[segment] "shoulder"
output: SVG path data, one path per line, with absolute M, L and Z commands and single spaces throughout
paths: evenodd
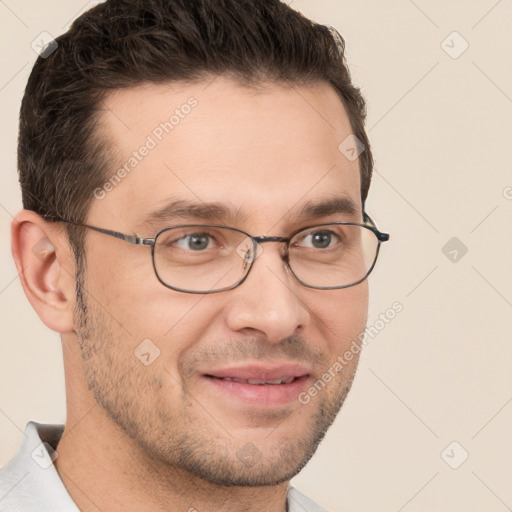
M 0 512 L 79 512 L 67 493 L 53 464 L 56 454 L 53 449 L 57 444 L 64 428 L 60 425 L 41 425 L 34 422 L 29 422 L 26 427 L 22 444 L 17 454 L 6 466 L 0 469 Z

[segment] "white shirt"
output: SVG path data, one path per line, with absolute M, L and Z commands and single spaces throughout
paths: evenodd
M 63 432 L 63 425 L 47 425 L 29 422 L 26 427 L 22 445 L 16 456 L 4 467 L 0 469 L 0 512 L 79 512 L 78 508 L 69 495 L 53 464 L 51 454 L 58 443 Z M 288 512 L 328 512 L 292 487 L 290 487 L 288 493 Z

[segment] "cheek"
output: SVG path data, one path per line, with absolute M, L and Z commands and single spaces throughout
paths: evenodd
M 356 286 L 340 290 L 324 291 L 324 296 L 319 300 L 313 316 L 319 329 L 327 343 L 327 349 L 333 358 L 343 353 L 366 327 L 368 308 L 368 285 L 365 281 Z
M 117 263 L 113 262 L 111 256 L 103 260 L 97 256 L 87 269 L 86 286 L 89 293 L 88 301 L 92 301 L 104 312 L 116 335 L 134 350 L 145 340 L 149 340 L 160 350 L 161 355 L 170 359 L 178 356 L 180 352 L 184 351 L 200 338 L 217 312 L 210 302 L 204 300 L 202 296 L 177 292 L 162 285 L 157 279 L 151 266 L 150 253 L 144 254 L 147 258 L 147 264 L 135 257 L 129 266 L 127 262 L 128 258 L 119 258 Z

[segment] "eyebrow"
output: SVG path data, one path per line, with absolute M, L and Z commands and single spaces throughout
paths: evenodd
M 172 201 L 160 208 L 152 212 L 142 223 L 144 225 L 152 225 L 176 219 L 192 219 L 211 222 L 215 221 L 221 223 L 228 222 L 235 223 L 240 222 L 246 219 L 246 215 L 239 210 L 233 211 L 224 204 L 216 202 L 195 202 L 184 200 Z
M 166 222 L 180 219 L 184 219 L 188 221 L 195 220 L 231 225 L 236 225 L 248 220 L 249 215 L 240 209 L 232 210 L 223 203 L 213 202 L 196 202 L 185 200 L 170 201 L 162 207 L 152 212 L 142 221 L 141 226 L 154 226 Z M 342 196 L 315 202 L 311 201 L 303 205 L 294 219 L 295 221 L 312 220 L 332 215 L 343 214 L 351 216 L 356 216 L 362 212 L 353 200 L 346 196 Z
M 305 204 L 299 212 L 299 218 L 316 218 L 338 214 L 347 214 L 353 216 L 362 213 L 361 210 L 351 198 L 345 196 L 341 197 L 337 197 L 319 202 L 310 202 Z

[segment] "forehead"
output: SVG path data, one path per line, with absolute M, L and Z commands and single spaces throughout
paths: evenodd
M 350 123 L 340 99 L 332 87 L 325 83 L 306 86 L 266 83 L 250 89 L 222 76 L 213 80 L 192 84 L 148 84 L 135 88 L 116 91 L 108 96 L 102 105 L 99 129 L 111 146 L 112 163 L 100 193 L 95 196 L 90 209 L 89 222 L 116 222 L 116 226 L 132 229 L 153 213 L 176 201 L 222 204 L 237 213 L 239 218 L 272 225 L 293 215 L 307 204 L 343 197 L 351 201 L 360 209 L 360 180 L 358 160 L 348 160 L 338 147 L 351 133 Z

